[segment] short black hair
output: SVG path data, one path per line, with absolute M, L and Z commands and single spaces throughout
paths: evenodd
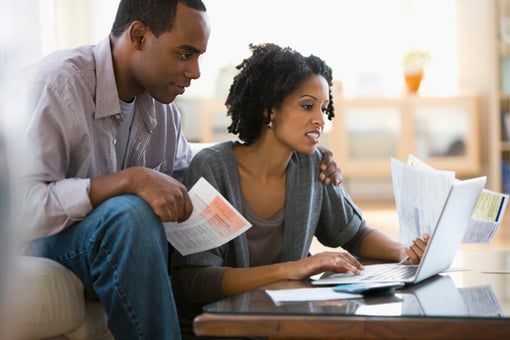
M 228 132 L 239 135 L 239 139 L 247 144 L 253 143 L 260 135 L 262 127 L 266 122 L 263 112 L 269 112 L 275 107 L 279 107 L 287 96 L 298 88 L 312 75 L 322 75 L 328 83 L 330 100 L 327 108 L 328 116 L 330 120 L 334 117 L 333 100 L 331 91 L 332 81 L 332 70 L 322 59 L 314 55 L 304 56 L 290 47 L 281 47 L 271 42 L 257 45 L 252 44 L 248 45 L 252 52 L 251 56 L 240 63 L 236 68 L 241 71 L 235 76 L 225 103 L 227 107 L 227 115 L 231 117 L 232 122 L 228 128 Z
M 116 17 L 111 30 L 111 35 L 119 37 L 133 21 L 137 20 L 143 22 L 157 38 L 162 33 L 172 30 L 175 19 L 177 4 L 181 3 L 191 8 L 205 12 L 206 8 L 202 0 L 121 0 L 118 7 Z

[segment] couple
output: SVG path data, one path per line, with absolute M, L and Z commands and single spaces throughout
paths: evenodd
M 313 56 L 305 57 L 290 49 L 267 44 L 252 47 L 252 56 L 242 62 L 226 102 L 232 121 L 228 131 L 238 135 L 242 143 L 223 143 L 203 151 L 191 162 L 191 150 L 181 130 L 180 114 L 173 102 L 200 73 L 198 59 L 206 50 L 210 32 L 209 18 L 202 0 L 121 0 L 110 36 L 95 46 L 85 46 L 52 54 L 42 60 L 32 84 L 32 106 L 26 136 L 34 147 L 33 166 L 19 171 L 24 183 L 21 192 L 22 211 L 32 232 L 28 254 L 50 258 L 63 264 L 81 278 L 88 299 L 99 299 L 108 315 L 109 328 L 116 339 L 179 339 L 181 334 L 174 296 L 183 320 L 194 315 L 194 308 L 204 303 L 283 279 L 298 280 L 325 270 L 358 272 L 362 267 L 352 254 L 341 251 L 307 256 L 312 236 L 329 246 L 341 246 L 356 255 L 397 261 L 407 256 L 415 263 L 420 259 L 424 246 L 420 240 L 407 248 L 365 225 L 360 212 L 340 186 L 329 183 L 340 181 L 340 174 L 328 150 L 315 151 L 327 116 L 332 118 L 331 69 L 320 59 Z M 217 249 L 184 258 L 173 252 L 171 283 L 168 274 L 169 258 L 172 254 L 161 221 L 184 221 L 190 216 L 192 208 L 186 189 L 202 174 L 250 220 L 253 226 L 246 234 Z

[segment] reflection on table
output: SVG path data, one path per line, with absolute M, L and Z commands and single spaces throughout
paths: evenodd
M 431 338 L 455 336 L 474 338 L 484 335 L 490 337 L 510 336 L 510 251 L 464 251 L 459 253 L 451 269 L 416 285 L 407 286 L 391 295 L 387 295 L 335 300 L 317 301 L 305 301 L 286 303 L 274 303 L 264 289 L 259 289 L 204 306 L 204 313 L 196 319 L 194 324 L 197 334 L 216 336 L 264 336 L 269 337 L 340 338 L 349 337 L 362 338 L 367 337 L 372 338 L 397 336 L 404 338 Z M 277 289 L 295 288 L 295 281 L 278 284 Z M 302 288 L 312 286 L 303 281 Z

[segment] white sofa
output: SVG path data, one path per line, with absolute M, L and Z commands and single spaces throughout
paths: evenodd
M 9 217 L 11 213 L 11 202 L 10 187 L 5 183 L 11 183 L 7 165 L 8 154 L 3 141 L 3 135 L 0 130 L 0 340 L 64 339 L 83 340 L 104 340 L 113 338 L 107 327 L 107 317 L 101 305 L 96 302 L 85 302 L 83 284 L 76 275 L 57 262 L 45 258 L 22 256 L 15 249 L 19 235 L 13 235 L 15 230 Z
M 68 339 L 79 340 L 99 340 L 114 339 L 107 327 L 107 317 L 101 305 L 97 302 L 85 302 L 83 285 L 76 275 L 57 262 L 44 258 L 24 256 L 18 256 L 12 266 L 13 275 L 7 284 L 3 315 L 2 336 L 10 340 Z

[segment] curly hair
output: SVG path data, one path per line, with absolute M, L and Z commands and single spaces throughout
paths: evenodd
M 283 47 L 270 43 L 256 45 L 252 44 L 248 45 L 253 54 L 248 58 L 243 60 L 236 68 L 241 71 L 235 76 L 225 103 L 227 110 L 227 115 L 231 117 L 232 122 L 228 128 L 228 132 L 239 135 L 239 139 L 249 144 L 257 140 L 260 135 L 263 126 L 267 123 L 263 113 L 279 107 L 287 96 L 298 88 L 312 75 L 322 75 L 328 83 L 330 100 L 326 111 L 330 120 L 334 117 L 333 100 L 331 91 L 332 81 L 332 70 L 323 60 L 316 56 L 310 55 L 306 57 L 289 47 Z
M 111 30 L 111 34 L 117 37 L 121 35 L 133 21 L 137 20 L 143 22 L 151 31 L 157 37 L 163 33 L 170 31 L 173 27 L 176 14 L 177 3 L 181 3 L 188 7 L 205 12 L 206 8 L 202 0 L 121 0 L 119 4 L 115 20 Z

